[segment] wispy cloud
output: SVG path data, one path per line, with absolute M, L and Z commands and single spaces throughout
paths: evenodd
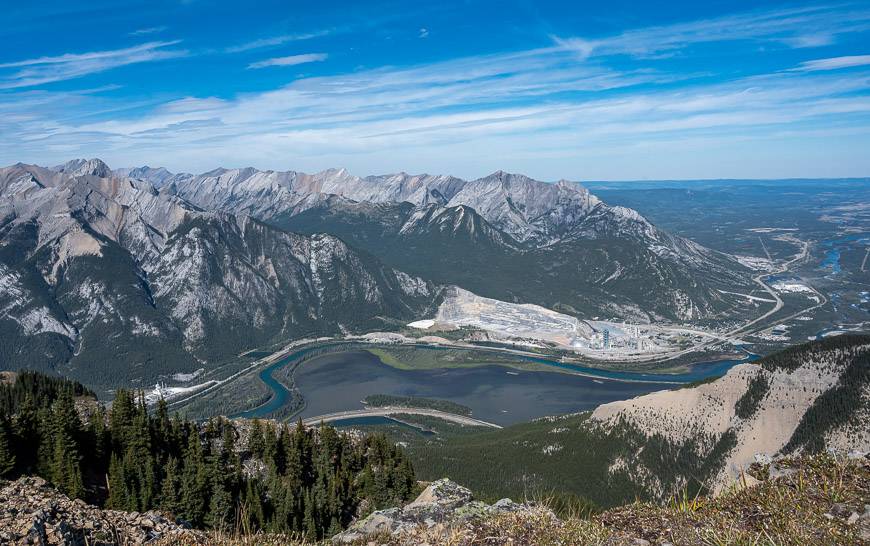
M 292 42 L 308 40 L 329 35 L 335 31 L 332 29 L 323 29 L 323 30 L 301 33 L 296 33 L 284 34 L 255 40 L 234 46 L 229 47 L 224 50 L 228 53 L 238 53 L 258 49 L 277 46 Z
M 179 44 L 179 40 L 173 41 L 151 42 L 127 48 L 78 54 L 68 54 L 42 57 L 0 64 L 0 89 L 7 89 L 27 87 L 77 78 L 90 74 L 96 73 L 131 64 L 168 59 L 187 55 L 187 51 L 167 48 Z M 17 69 L 5 74 L 3 69 Z
M 695 44 L 718 42 L 754 41 L 780 43 L 794 48 L 815 47 L 832 44 L 838 35 L 870 29 L 870 9 L 865 8 L 845 9 L 841 7 L 809 6 L 808 7 L 752 12 L 690 22 L 632 30 L 613 36 L 597 38 L 553 36 L 554 42 L 560 46 L 574 51 L 583 59 L 591 56 L 624 55 L 640 58 L 651 58 L 672 55 L 677 51 Z
M 429 35 L 429 30 L 424 27 L 419 29 L 418 36 L 420 38 L 427 38 Z
M 833 163 L 809 146 L 788 157 L 791 140 L 804 142 L 823 134 L 851 135 L 847 144 L 838 144 L 837 153 L 870 139 L 870 68 L 865 54 L 810 61 L 785 71 L 774 59 L 794 66 L 794 51 L 767 53 L 766 72 L 736 71 L 698 75 L 678 63 L 655 63 L 649 59 L 675 54 L 686 44 L 726 36 L 721 20 L 676 25 L 681 40 L 664 40 L 668 32 L 658 27 L 601 39 L 497 54 L 477 55 L 414 66 L 361 69 L 338 75 L 300 78 L 275 89 L 220 96 L 186 96 L 104 116 L 117 105 L 114 97 L 23 91 L 0 94 L 0 133 L 13 145 L 0 147 L 0 158 L 13 162 L 53 151 L 66 156 L 99 155 L 120 164 L 165 163 L 187 171 L 214 168 L 217 156 L 225 163 L 311 170 L 341 164 L 362 172 L 407 168 L 472 176 L 500 168 L 523 170 L 541 177 L 649 177 L 643 166 L 654 166 L 659 177 L 693 164 L 693 175 L 734 176 L 737 169 L 752 166 L 742 158 L 753 156 L 766 168 L 797 169 L 816 159 L 815 170 L 787 172 L 793 175 L 830 174 Z M 742 47 L 754 50 L 771 39 L 790 48 L 783 40 L 811 31 L 838 37 L 861 18 L 825 15 L 826 24 L 806 22 L 823 11 L 809 9 L 752 14 L 728 19 L 743 23 L 733 30 Z M 325 52 L 261 60 L 250 67 L 287 66 L 326 59 Z M 17 64 L 7 69 L 26 69 L 68 62 L 42 60 L 43 64 Z M 619 53 L 632 58 L 610 59 L 607 55 Z M 577 62 L 581 48 L 589 60 Z M 870 165 L 870 159 L 848 165 Z M 690 47 L 678 54 L 693 55 Z
M 252 63 L 248 65 L 248 69 L 257 69 L 275 66 L 293 66 L 307 63 L 324 61 L 328 58 L 328 54 L 324 53 L 313 53 L 309 54 L 302 54 L 272 58 Z
M 845 68 L 857 67 L 870 65 L 870 55 L 857 55 L 853 56 L 845 56 L 813 60 L 803 62 L 792 71 L 806 71 L 804 72 L 818 71 L 835 70 Z
M 168 28 L 165 26 L 156 26 L 154 27 L 144 28 L 133 31 L 128 34 L 131 36 L 142 36 L 164 32 Z

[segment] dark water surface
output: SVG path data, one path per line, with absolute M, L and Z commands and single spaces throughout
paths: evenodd
M 471 368 L 451 368 L 427 370 L 399 370 L 383 364 L 375 355 L 363 350 L 350 350 L 336 353 L 315 356 L 303 362 L 294 373 L 295 385 L 306 401 L 306 406 L 299 416 L 306 418 L 341 411 L 361 409 L 364 397 L 376 394 L 415 396 L 448 400 L 470 407 L 474 417 L 503 425 L 508 425 L 548 415 L 569 413 L 591 409 L 601 404 L 673 387 L 675 383 L 684 383 L 724 374 L 730 367 L 746 360 L 727 360 L 696 364 L 685 374 L 649 374 L 600 370 L 535 358 L 527 359 L 557 367 L 593 374 L 588 376 L 551 372 L 517 370 L 498 365 L 483 365 Z M 242 417 L 264 416 L 282 407 L 292 397 L 285 387 L 272 376 L 274 371 L 304 356 L 313 349 L 306 348 L 294 353 L 263 369 L 259 376 L 273 392 L 272 398 L 261 406 L 238 415 Z M 439 350 L 421 346 L 418 350 Z
M 305 363 L 295 372 L 296 385 L 308 403 L 301 416 L 305 418 L 336 412 L 362 408 L 361 400 L 370 395 L 383 394 L 445 399 L 470 407 L 474 417 L 503 425 L 526 421 L 542 416 L 568 413 L 591 409 L 601 404 L 672 387 L 668 384 L 597 378 L 562 373 L 522 371 L 495 365 L 486 365 L 477 367 L 425 370 L 400 370 L 385 365 L 373 354 L 363 351 L 322 355 Z M 717 366 L 708 371 L 721 372 Z

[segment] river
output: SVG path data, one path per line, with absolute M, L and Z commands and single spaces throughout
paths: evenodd
M 305 409 L 297 416 L 305 418 L 334 412 L 361 409 L 362 399 L 369 395 L 384 394 L 445 399 L 470 407 L 475 417 L 502 425 L 508 425 L 548 415 L 570 413 L 591 409 L 603 403 L 628 398 L 725 373 L 731 367 L 752 358 L 701 363 L 693 365 L 690 372 L 679 374 L 650 374 L 601 370 L 539 358 L 529 357 L 531 361 L 579 372 L 584 375 L 541 371 L 522 371 L 499 365 L 483 364 L 475 367 L 420 370 L 399 370 L 386 365 L 368 351 L 349 349 L 340 352 L 310 356 L 322 346 L 300 349 L 261 370 L 259 377 L 273 392 L 271 399 L 257 408 L 241 413 L 237 417 L 264 417 L 278 410 L 292 398 L 291 393 L 272 375 L 276 370 L 307 357 L 294 373 L 296 387 L 305 399 Z M 419 347 L 418 350 L 444 350 L 439 348 Z

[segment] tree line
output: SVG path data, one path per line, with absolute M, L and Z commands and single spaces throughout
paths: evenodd
M 108 411 L 80 384 L 31 372 L 21 372 L 13 383 L 0 385 L 0 478 L 13 479 L 22 475 L 40 475 L 64 493 L 107 508 L 130 511 L 163 510 L 199 528 L 231 528 L 303 533 L 310 539 L 320 539 L 344 528 L 361 512 L 398 504 L 410 497 L 416 484 L 413 467 L 403 451 L 380 434 L 355 439 L 326 426 L 314 429 L 269 421 L 232 422 L 219 417 L 200 424 L 169 413 L 163 400 L 150 412 L 142 394 L 119 389 Z

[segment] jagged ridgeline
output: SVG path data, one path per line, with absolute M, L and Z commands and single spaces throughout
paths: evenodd
M 164 510 L 198 527 L 301 532 L 313 540 L 339 532 L 359 513 L 400 504 L 411 496 L 415 483 L 414 470 L 404 452 L 380 434 L 353 438 L 326 426 L 314 429 L 265 421 L 234 421 L 218 418 L 200 424 L 170 416 L 162 403 L 150 414 L 140 397 L 129 391 L 118 391 L 108 412 L 82 384 L 31 372 L 4 375 L 0 390 L 0 478 L 13 479 L 22 475 L 40 475 L 70 497 L 84 499 L 99 506 L 126 511 Z
M 121 386 L 144 387 L 171 373 L 187 372 L 232 361 L 244 350 L 311 336 L 391 329 L 432 312 L 441 288 L 387 266 L 368 253 L 355 250 L 335 237 L 322 234 L 306 236 L 279 230 L 242 213 L 208 212 L 145 181 L 114 176 L 101 161 L 68 164 L 55 170 L 19 164 L 0 171 L 0 369 L 31 368 L 58 372 L 102 391 Z
M 734 481 L 753 462 L 757 453 L 769 455 L 819 453 L 831 449 L 841 452 L 870 450 L 870 335 L 843 335 L 806 343 L 736 367 L 718 380 L 601 405 L 594 412 L 545 418 L 496 431 L 456 435 L 443 440 L 420 440 L 409 447 L 420 477 L 431 480 L 446 474 L 486 498 L 540 498 L 576 496 L 607 508 L 639 498 L 662 501 L 683 490 L 692 495 L 700 491 L 721 489 Z
M 442 283 L 458 285 L 481 295 L 509 301 L 538 304 L 572 314 L 614 316 L 635 319 L 705 320 L 737 317 L 749 307 L 727 291 L 752 285 L 748 270 L 733 258 L 657 228 L 634 210 L 606 204 L 579 184 L 565 180 L 549 183 L 502 171 L 471 181 L 445 175 L 411 175 L 404 173 L 358 178 L 342 169 L 314 173 L 263 171 L 248 169 L 216 169 L 200 175 L 180 174 L 167 178 L 165 173 L 144 169 L 135 173 L 206 209 L 248 213 L 268 223 L 300 233 L 332 233 L 353 246 L 370 252 L 395 268 Z

